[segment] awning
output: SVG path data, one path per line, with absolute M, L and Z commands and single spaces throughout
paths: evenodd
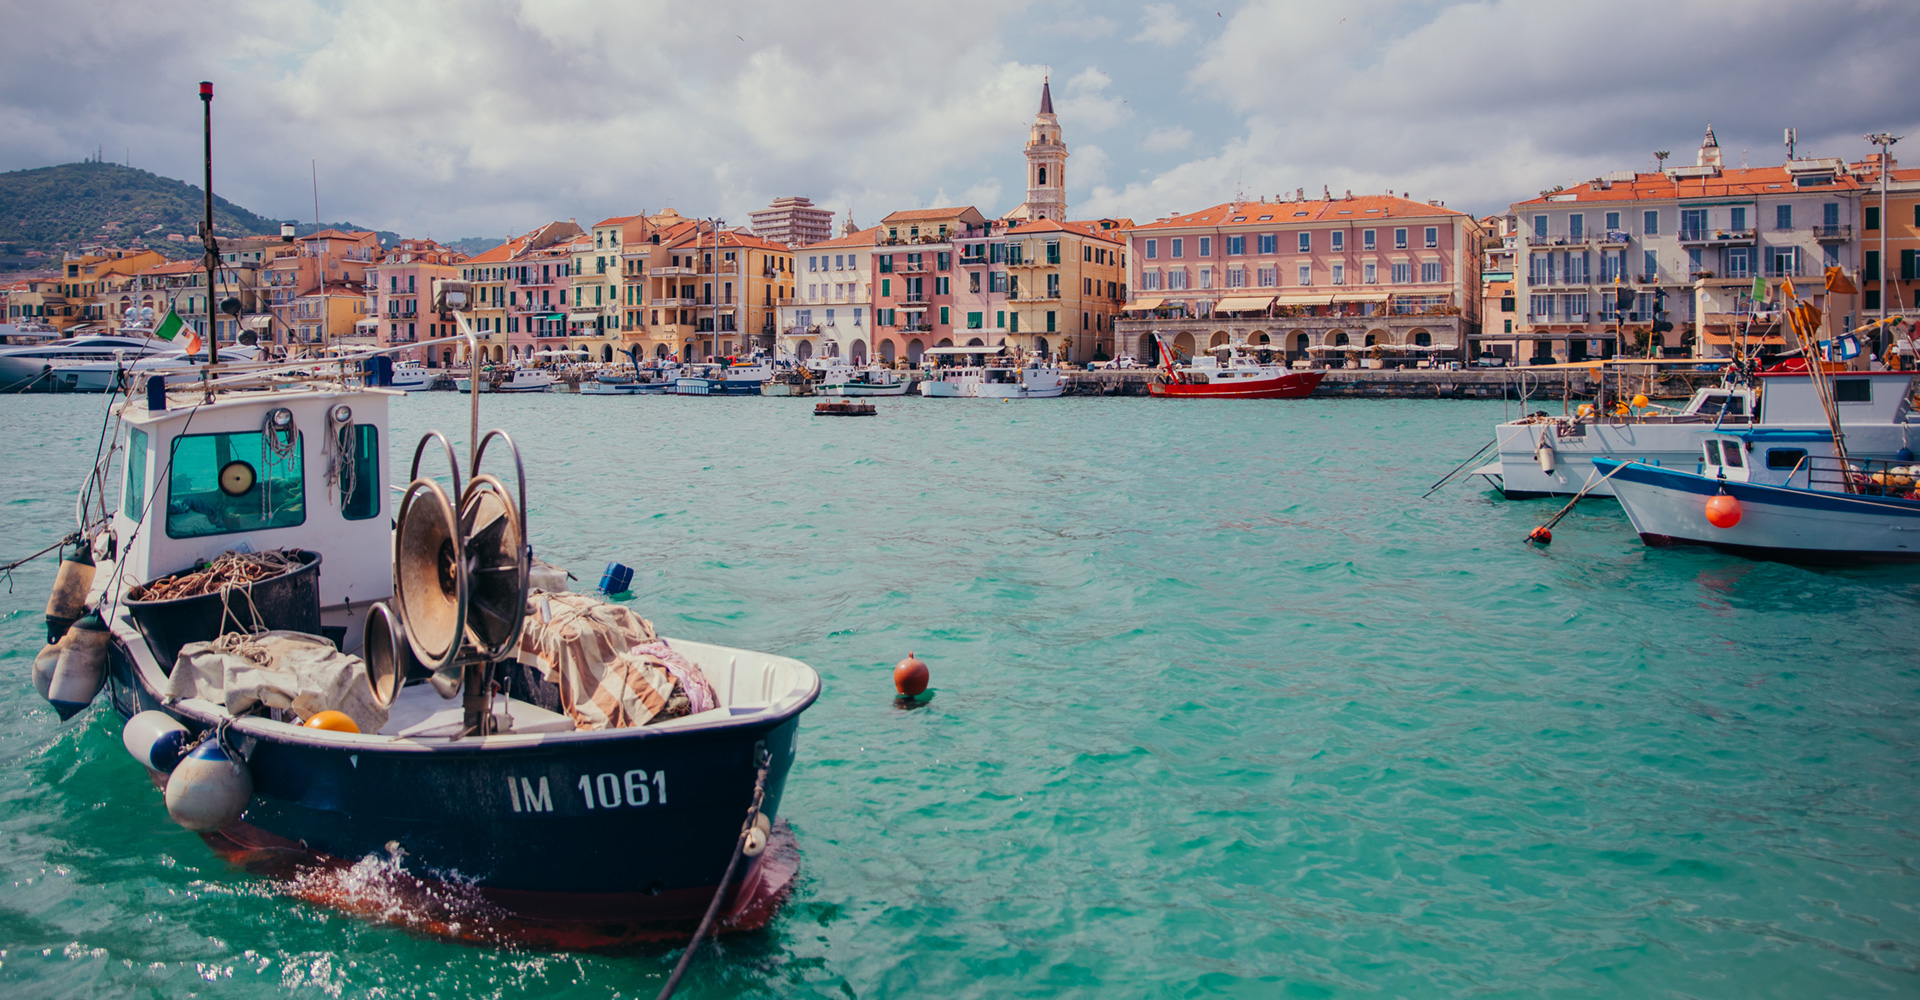
M 1719 334 L 1708 331 L 1702 333 L 1702 339 L 1705 343 L 1719 345 L 1733 345 L 1743 340 L 1750 344 L 1785 345 L 1784 336 L 1780 333 L 1761 334 L 1757 333 L 1749 333 L 1743 338 L 1733 334 Z
M 927 355 L 943 356 L 1000 353 L 1005 347 L 1005 343 L 995 346 L 941 347 L 926 349 L 923 353 Z
M 1312 305 L 1329 304 L 1332 300 L 1331 293 L 1324 291 L 1295 291 L 1280 293 L 1277 298 L 1281 304 Z
M 1123 310 L 1127 311 L 1155 309 L 1164 303 L 1166 299 L 1162 298 L 1145 298 L 1136 300 L 1123 306 Z
M 576 312 L 570 314 L 566 318 L 574 322 L 591 322 L 596 320 L 600 317 L 600 312 Z M 559 314 L 553 314 L 541 318 L 556 319 L 561 318 Z
M 1263 296 L 1244 296 L 1224 298 L 1214 305 L 1214 312 L 1234 312 L 1264 310 L 1270 307 L 1276 299 L 1272 294 Z
M 1386 293 L 1338 293 L 1332 296 L 1333 303 L 1385 303 L 1389 297 Z

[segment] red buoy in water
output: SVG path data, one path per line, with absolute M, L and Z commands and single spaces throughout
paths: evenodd
M 1740 502 L 1733 496 L 1725 494 L 1718 494 L 1709 499 L 1705 508 L 1705 514 L 1710 524 L 1718 528 L 1727 529 L 1737 525 L 1743 516 Z
M 1538 526 L 1528 536 L 1528 541 L 1542 545 L 1550 545 L 1552 541 L 1552 533 L 1546 526 Z
M 927 689 L 929 681 L 929 671 L 927 665 L 910 651 L 907 657 L 898 663 L 894 669 L 894 681 L 899 694 L 909 697 L 916 697 Z

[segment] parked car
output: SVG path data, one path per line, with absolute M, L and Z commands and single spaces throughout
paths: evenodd
M 1506 359 L 1489 352 L 1484 352 L 1477 356 L 1473 363 L 1477 367 L 1504 367 L 1507 363 Z
M 1089 364 L 1089 369 L 1127 370 L 1143 367 L 1133 356 L 1122 356 L 1110 361 L 1097 361 Z

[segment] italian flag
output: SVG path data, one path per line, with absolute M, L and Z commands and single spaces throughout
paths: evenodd
M 170 308 L 168 314 L 156 328 L 154 332 L 155 336 L 163 340 L 172 341 L 178 336 L 183 350 L 189 355 L 199 354 L 203 346 L 201 336 L 174 312 Z

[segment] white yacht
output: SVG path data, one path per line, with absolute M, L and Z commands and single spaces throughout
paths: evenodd
M 1591 483 L 1590 496 L 1613 496 L 1615 491 L 1591 463 L 1597 457 L 1690 469 L 1701 460 L 1703 434 L 1746 430 L 1771 435 L 1830 435 L 1827 418 L 1803 362 L 1794 360 L 1757 373 L 1753 385 L 1703 387 L 1680 409 L 1626 404 L 1627 412 L 1597 413 L 1589 403 L 1570 416 L 1539 412 L 1496 426 L 1497 460 L 1473 470 L 1513 499 L 1576 494 Z M 1912 372 L 1835 373 L 1836 403 L 1849 454 L 1866 459 L 1907 461 L 1920 434 L 1906 404 Z
M 1019 366 L 986 365 L 980 381 L 972 385 L 969 395 L 978 398 L 1024 399 L 1057 397 L 1063 394 L 1065 384 L 1063 372 L 1057 365 L 1035 359 L 1031 359 Z
M 439 375 L 439 371 L 425 366 L 417 361 L 409 360 L 395 362 L 392 374 L 392 388 L 409 392 L 420 391 L 430 388 Z
M 489 379 L 483 372 L 481 392 L 548 392 L 555 380 L 554 376 L 546 370 L 516 364 L 507 369 L 506 378 Z M 464 376 L 456 379 L 455 383 L 457 391 L 466 392 L 472 388 L 470 377 Z
M 0 349 L 0 392 L 45 391 L 48 387 L 37 383 L 53 381 L 55 372 L 63 372 L 70 363 L 101 362 L 111 363 L 118 359 L 130 360 L 162 353 L 178 353 L 178 347 L 168 341 L 139 336 L 99 335 L 58 339 L 42 344 Z M 65 390 L 73 387 L 55 383 L 54 388 Z

